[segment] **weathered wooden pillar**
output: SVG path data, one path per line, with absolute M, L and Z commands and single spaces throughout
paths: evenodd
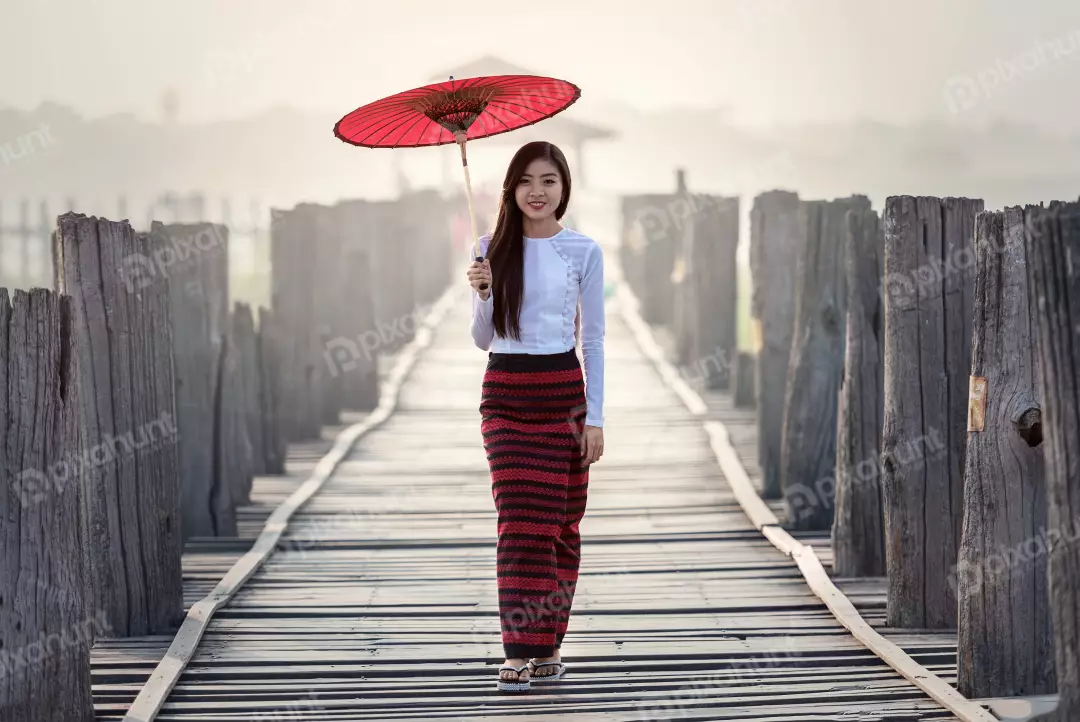
M 82 509 L 92 608 L 101 611 L 110 635 L 135 636 L 173 632 L 182 619 L 180 486 L 177 443 L 180 435 L 175 399 L 172 326 L 169 300 L 171 247 L 157 238 L 136 236 L 128 224 L 71 213 L 60 215 L 57 232 L 60 292 L 72 297 L 73 360 L 83 394 L 81 432 L 87 452 L 79 461 L 78 477 L 83 494 Z
M 752 274 L 752 321 L 760 347 L 756 349 L 757 369 L 755 382 L 758 413 L 758 457 L 763 476 L 763 497 L 770 499 L 780 498 L 782 494 L 780 470 L 783 424 L 783 413 L 795 312 L 795 275 L 800 249 L 806 241 L 798 222 L 799 200 L 797 194 L 784 191 L 772 191 L 756 196 L 751 212 L 751 227 L 750 263 Z
M 707 389 L 728 388 L 737 341 L 736 329 L 737 275 L 736 249 L 738 244 L 739 220 L 738 199 L 687 193 L 674 199 L 671 206 L 674 225 L 681 229 L 680 256 L 676 266 L 679 274 L 674 279 L 676 292 L 674 318 L 674 328 L 679 351 L 677 361 L 682 365 L 691 365 L 700 374 Z
M 280 421 L 286 442 L 294 442 L 319 438 L 322 426 L 322 408 L 321 385 L 323 370 L 322 346 L 316 325 L 316 301 L 314 289 L 318 256 L 313 251 L 312 217 L 316 207 L 310 204 L 301 204 L 291 211 L 273 210 L 271 222 L 271 254 L 272 262 L 271 289 L 272 307 L 281 337 Z
M 757 360 L 753 353 L 738 351 L 735 356 L 735 360 L 732 369 L 733 388 L 732 392 L 734 406 L 738 408 L 753 408 L 756 404 L 755 378 L 757 367 Z
M 882 289 L 884 244 L 882 228 L 876 212 L 868 210 L 848 212 L 845 254 L 847 304 L 844 370 L 838 405 L 836 512 L 832 530 L 833 572 L 836 576 L 857 577 L 884 576 L 886 572 L 883 510 L 880 480 L 880 442 L 884 405 L 883 367 L 884 339 L 884 321 Z
M 244 304 L 237 304 L 227 321 L 227 331 L 218 370 L 218 392 L 214 412 L 214 465 L 215 471 L 213 504 L 216 514 L 216 529 L 219 536 L 237 536 L 237 508 L 249 502 L 253 474 L 253 450 L 249 435 L 249 382 L 252 369 L 245 368 L 246 346 L 254 332 L 249 308 Z
M 233 336 L 231 347 L 236 353 L 238 360 L 241 414 L 251 452 L 248 470 L 244 477 L 243 500 L 249 501 L 254 474 L 264 474 L 263 467 L 266 454 L 264 444 L 259 396 L 260 390 L 260 377 L 257 334 L 254 315 L 249 304 L 242 302 L 235 302 L 233 311 L 231 332 Z
M 255 459 L 254 474 L 284 474 L 287 449 L 281 425 L 280 397 L 281 393 L 281 358 L 282 354 L 280 333 L 273 312 L 261 306 L 259 312 L 259 326 L 257 336 L 258 397 L 262 455 L 261 459 Z
M 347 254 L 345 264 L 349 271 L 348 280 L 341 294 L 350 310 L 347 320 L 346 344 L 341 347 L 345 355 L 333 367 L 342 377 L 344 403 L 347 408 L 357 410 L 372 410 L 379 404 L 380 391 L 377 365 L 380 342 L 380 337 L 376 328 L 372 295 L 371 272 L 367 251 L 352 248 Z
M 624 221 L 628 237 L 632 240 L 636 285 L 632 286 L 639 301 L 642 318 L 649 323 L 664 324 L 672 322 L 674 299 L 673 273 L 677 277 L 679 272 L 675 262 L 678 256 L 683 225 L 676 226 L 674 213 L 676 207 L 684 207 L 673 194 L 647 194 L 632 197 L 628 204 L 633 215 Z
M 1025 696 L 1053 692 L 1054 672 L 1045 550 L 1038 550 L 1046 528 L 1047 507 L 1042 440 L 1042 417 L 1034 343 L 1033 309 L 1029 306 L 1024 245 L 1024 210 L 1010 207 L 1003 212 L 982 212 L 977 217 L 975 234 L 976 268 L 968 429 L 965 462 L 963 519 L 958 562 L 952 577 L 958 598 L 958 690 L 967 697 Z
M 844 199 L 804 202 L 800 209 L 800 222 L 805 240 L 797 267 L 796 291 L 797 299 L 784 410 L 781 455 L 781 477 L 788 525 L 796 529 L 830 529 L 834 517 L 836 428 L 838 393 L 843 374 L 846 306 L 846 284 L 844 270 L 844 241 L 847 232 L 846 215 L 848 211 L 865 212 L 870 210 L 869 200 L 862 195 Z
M 151 224 L 151 234 L 163 251 L 159 265 L 139 273 L 146 283 L 163 282 L 168 290 L 173 329 L 173 348 L 180 473 L 181 477 L 183 536 L 185 540 L 195 536 L 231 535 L 235 530 L 228 497 L 215 492 L 216 467 L 215 454 L 215 411 L 221 390 L 220 371 L 228 320 L 229 279 L 228 264 L 228 229 L 222 225 L 203 223 L 166 225 L 156 221 Z
M 1048 507 L 1045 541 L 1048 557 L 1050 608 L 1052 621 L 1059 702 L 1056 712 L 1041 717 L 1038 722 L 1069 722 L 1080 718 L 1080 468 L 1075 461 L 1080 451 L 1080 358 L 1080 333 L 1077 326 L 1077 309 L 1080 305 L 1080 268 L 1074 260 L 1080 257 L 1080 203 L 1054 203 L 1047 209 L 1028 209 L 1025 237 L 1029 284 L 1029 302 L 1037 322 L 1036 339 L 1039 391 L 1043 406 L 1042 425 Z
M 882 444 L 882 480 L 888 577 L 888 625 L 909 628 L 955 628 L 958 603 L 948 578 L 956 563 L 962 516 L 963 474 L 973 298 L 974 257 L 973 238 L 975 217 L 983 208 L 982 200 L 901 196 L 888 198 L 883 218 L 885 233 L 885 325 L 884 410 Z
M 342 289 L 347 279 L 343 265 L 343 238 L 339 208 L 317 205 L 312 207 L 313 237 L 309 251 L 317 255 L 315 278 L 312 284 L 312 290 L 315 295 L 315 327 L 319 342 L 320 360 L 332 343 L 340 342 L 343 337 L 343 317 L 350 310 L 342 302 Z M 320 382 L 320 416 L 322 425 L 337 425 L 340 421 L 343 391 L 340 374 L 331 373 L 325 364 L 319 364 Z
M 82 395 L 74 362 L 71 299 L 43 289 L 16 291 L 10 300 L 7 289 L 0 288 L 0 541 L 0 714 L 5 722 L 92 722 L 95 718 L 91 694 L 90 649 L 95 637 L 109 634 L 109 618 L 96 613 L 89 603 L 80 526 L 80 478 L 77 465 L 86 450 L 80 437 Z

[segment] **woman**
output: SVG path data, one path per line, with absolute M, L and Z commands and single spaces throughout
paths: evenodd
M 490 353 L 481 393 L 481 429 L 490 469 L 498 521 L 497 569 L 502 640 L 506 657 L 496 684 L 501 691 L 528 691 L 531 680 L 557 680 L 565 669 L 559 650 L 567 628 L 580 562 L 579 523 L 585 511 L 589 466 L 603 455 L 604 288 L 602 251 L 594 240 L 560 225 L 570 200 L 571 178 L 563 152 L 548 142 L 535 142 L 524 145 L 512 159 L 503 184 L 495 231 L 479 239 L 483 262 L 473 262 L 466 273 L 473 290 L 472 337 L 478 347 Z M 574 347 L 579 338 L 584 362 L 584 376 Z

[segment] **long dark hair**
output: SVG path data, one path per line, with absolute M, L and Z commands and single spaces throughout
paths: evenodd
M 555 211 L 555 220 L 562 220 L 570 201 L 571 181 L 568 164 L 562 151 L 554 144 L 544 141 L 535 141 L 523 145 L 513 157 L 506 172 L 499 201 L 497 219 L 487 253 L 492 272 L 493 320 L 494 329 L 499 336 L 520 340 L 520 313 L 524 292 L 524 259 L 523 214 L 516 201 L 516 190 L 530 162 L 542 158 L 554 163 L 561 177 L 563 190 L 561 201 Z

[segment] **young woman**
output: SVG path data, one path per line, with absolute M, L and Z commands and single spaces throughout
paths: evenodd
M 506 657 L 497 684 L 502 691 L 527 692 L 531 680 L 553 681 L 565 670 L 559 651 L 568 624 L 580 561 L 579 523 L 585 511 L 589 466 L 603 455 L 604 291 L 602 251 L 595 241 L 560 224 L 570 200 L 571 179 L 564 153 L 548 142 L 525 144 L 512 158 L 503 184 L 495 231 L 479 239 L 483 262 L 473 262 L 466 273 L 473 290 L 472 337 L 478 347 L 490 353 L 481 393 L 481 431 L 489 465 L 498 517 L 497 572 L 502 640 Z M 584 374 L 575 349 L 579 339 L 584 361 Z

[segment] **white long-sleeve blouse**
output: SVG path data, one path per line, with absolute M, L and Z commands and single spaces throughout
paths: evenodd
M 500 353 L 554 354 L 576 348 L 575 321 L 579 301 L 581 307 L 580 336 L 586 386 L 586 425 L 603 427 L 604 359 L 605 322 L 603 260 L 602 248 L 592 239 L 567 227 L 548 238 L 524 238 L 524 293 L 520 317 L 520 341 L 495 335 L 493 320 L 493 292 L 485 301 L 473 290 L 471 334 L 479 349 Z M 486 234 L 479 239 L 480 252 L 485 256 L 492 234 Z

